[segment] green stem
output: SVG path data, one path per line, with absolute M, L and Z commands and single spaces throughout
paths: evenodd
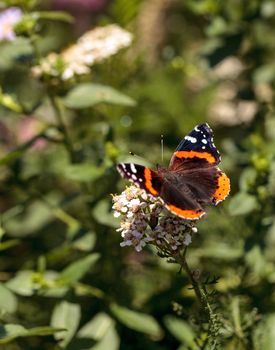
M 66 148 L 69 154 L 71 162 L 74 163 L 76 162 L 75 152 L 73 146 L 69 133 L 65 124 L 63 120 L 62 111 L 58 97 L 49 94 L 50 101 L 53 108 L 58 125 L 59 128 L 63 135 L 64 139 L 64 145 Z
M 186 259 L 187 247 L 183 250 L 183 254 L 179 253 L 177 257 L 176 256 L 176 261 L 180 264 L 181 268 L 185 270 L 186 274 L 187 274 L 192 285 L 197 298 L 199 302 L 201 307 L 207 314 L 209 325 L 209 329 L 208 331 L 210 335 L 215 332 L 215 328 L 217 327 L 217 316 L 214 311 L 213 312 L 210 302 L 209 304 L 207 293 L 204 287 L 200 285 L 199 281 L 195 278 L 188 264 Z M 214 336 L 213 350 L 214 349 L 216 349 L 217 341 Z M 206 344 L 208 344 L 209 340 L 209 338 L 207 338 Z
M 176 258 L 177 262 L 180 264 L 181 268 L 185 270 L 186 274 L 187 274 L 192 285 L 197 298 L 201 306 L 202 306 L 205 308 L 206 305 L 204 296 L 200 287 L 199 282 L 195 279 L 193 274 L 188 264 L 186 259 L 187 247 L 186 247 L 182 255 L 180 253 Z
M 207 295 L 204 290 L 201 286 L 199 282 L 194 276 L 194 275 L 189 266 L 186 259 L 187 247 L 183 250 L 183 254 L 179 254 L 176 259 L 177 261 L 180 265 L 182 269 L 184 269 L 189 278 L 197 298 L 201 306 L 207 313 L 210 320 L 213 320 L 214 314 L 214 313 L 210 304 L 208 300 Z

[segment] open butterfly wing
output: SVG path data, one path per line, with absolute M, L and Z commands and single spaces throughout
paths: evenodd
M 182 140 L 176 149 L 171 159 L 169 167 L 170 170 L 175 170 L 179 168 L 183 168 L 213 166 L 219 164 L 220 160 L 220 155 L 218 151 L 213 142 L 213 133 L 211 128 L 205 123 L 197 126 Z

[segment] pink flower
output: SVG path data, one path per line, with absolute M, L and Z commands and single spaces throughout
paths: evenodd
M 23 14 L 22 13 L 21 9 L 16 7 L 12 7 L 5 10 L 0 13 L 0 40 L 4 40 L 11 41 L 15 39 L 16 35 L 13 29 L 13 28 L 17 22 L 18 23 L 21 19 Z

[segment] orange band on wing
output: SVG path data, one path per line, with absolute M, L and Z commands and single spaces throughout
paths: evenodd
M 205 213 L 204 211 L 200 210 L 184 210 L 173 205 L 169 204 L 167 204 L 166 207 L 168 210 L 177 215 L 185 219 L 191 220 L 195 220 L 201 218 Z
M 215 157 L 210 154 L 211 153 L 205 152 L 187 151 L 176 151 L 175 154 L 176 157 L 181 158 L 195 158 L 195 157 L 207 160 L 210 164 L 212 164 L 216 163 L 216 161 Z
M 214 199 L 216 204 L 225 199 L 228 195 L 230 191 L 230 181 L 226 174 L 222 172 L 220 172 L 220 177 L 219 175 L 218 181 L 217 188 L 213 196 L 213 200 Z
M 144 170 L 145 184 L 146 189 L 153 195 L 156 196 L 158 195 L 158 191 L 153 188 L 152 181 L 152 174 L 150 169 L 149 168 L 145 168 Z

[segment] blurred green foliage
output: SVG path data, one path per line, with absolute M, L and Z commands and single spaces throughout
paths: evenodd
M 1 1 L 1 7 L 18 6 L 25 12 L 22 21 L 16 25 L 17 39 L 0 43 L 0 194 L 0 343 L 4 350 L 39 349 L 97 350 L 138 349 L 154 350 L 175 349 L 212 349 L 220 348 L 207 338 L 207 322 L 199 317 L 197 303 L 186 276 L 148 249 L 138 253 L 129 248 L 121 248 L 119 234 L 114 230 L 120 223 L 111 213 L 111 194 L 124 188 L 115 169 L 116 162 L 133 159 L 129 151 L 145 157 L 151 165 L 160 161 L 160 135 L 164 135 L 164 158 L 167 165 L 172 151 L 183 136 L 198 123 L 208 121 L 215 131 L 215 140 L 223 158 L 221 166 L 231 178 L 232 188 L 230 197 L 217 208 L 210 208 L 207 216 L 198 223 L 199 232 L 194 238 L 188 257 L 192 268 L 199 269 L 202 281 L 218 275 L 218 282 L 210 287 L 214 292 L 213 303 L 218 316 L 216 340 L 221 349 L 256 349 L 273 350 L 275 341 L 275 253 L 275 129 L 274 96 L 275 74 L 274 53 L 275 2 L 271 0 L 234 1 L 200 0 L 153 0 L 141 1 L 112 0 L 104 11 L 91 19 L 86 29 L 93 24 L 118 23 L 133 33 L 135 38 L 132 47 L 93 67 L 91 74 L 70 81 L 40 80 L 30 73 L 38 58 L 63 49 L 77 38 L 71 15 L 51 10 L 48 3 L 29 0 Z

